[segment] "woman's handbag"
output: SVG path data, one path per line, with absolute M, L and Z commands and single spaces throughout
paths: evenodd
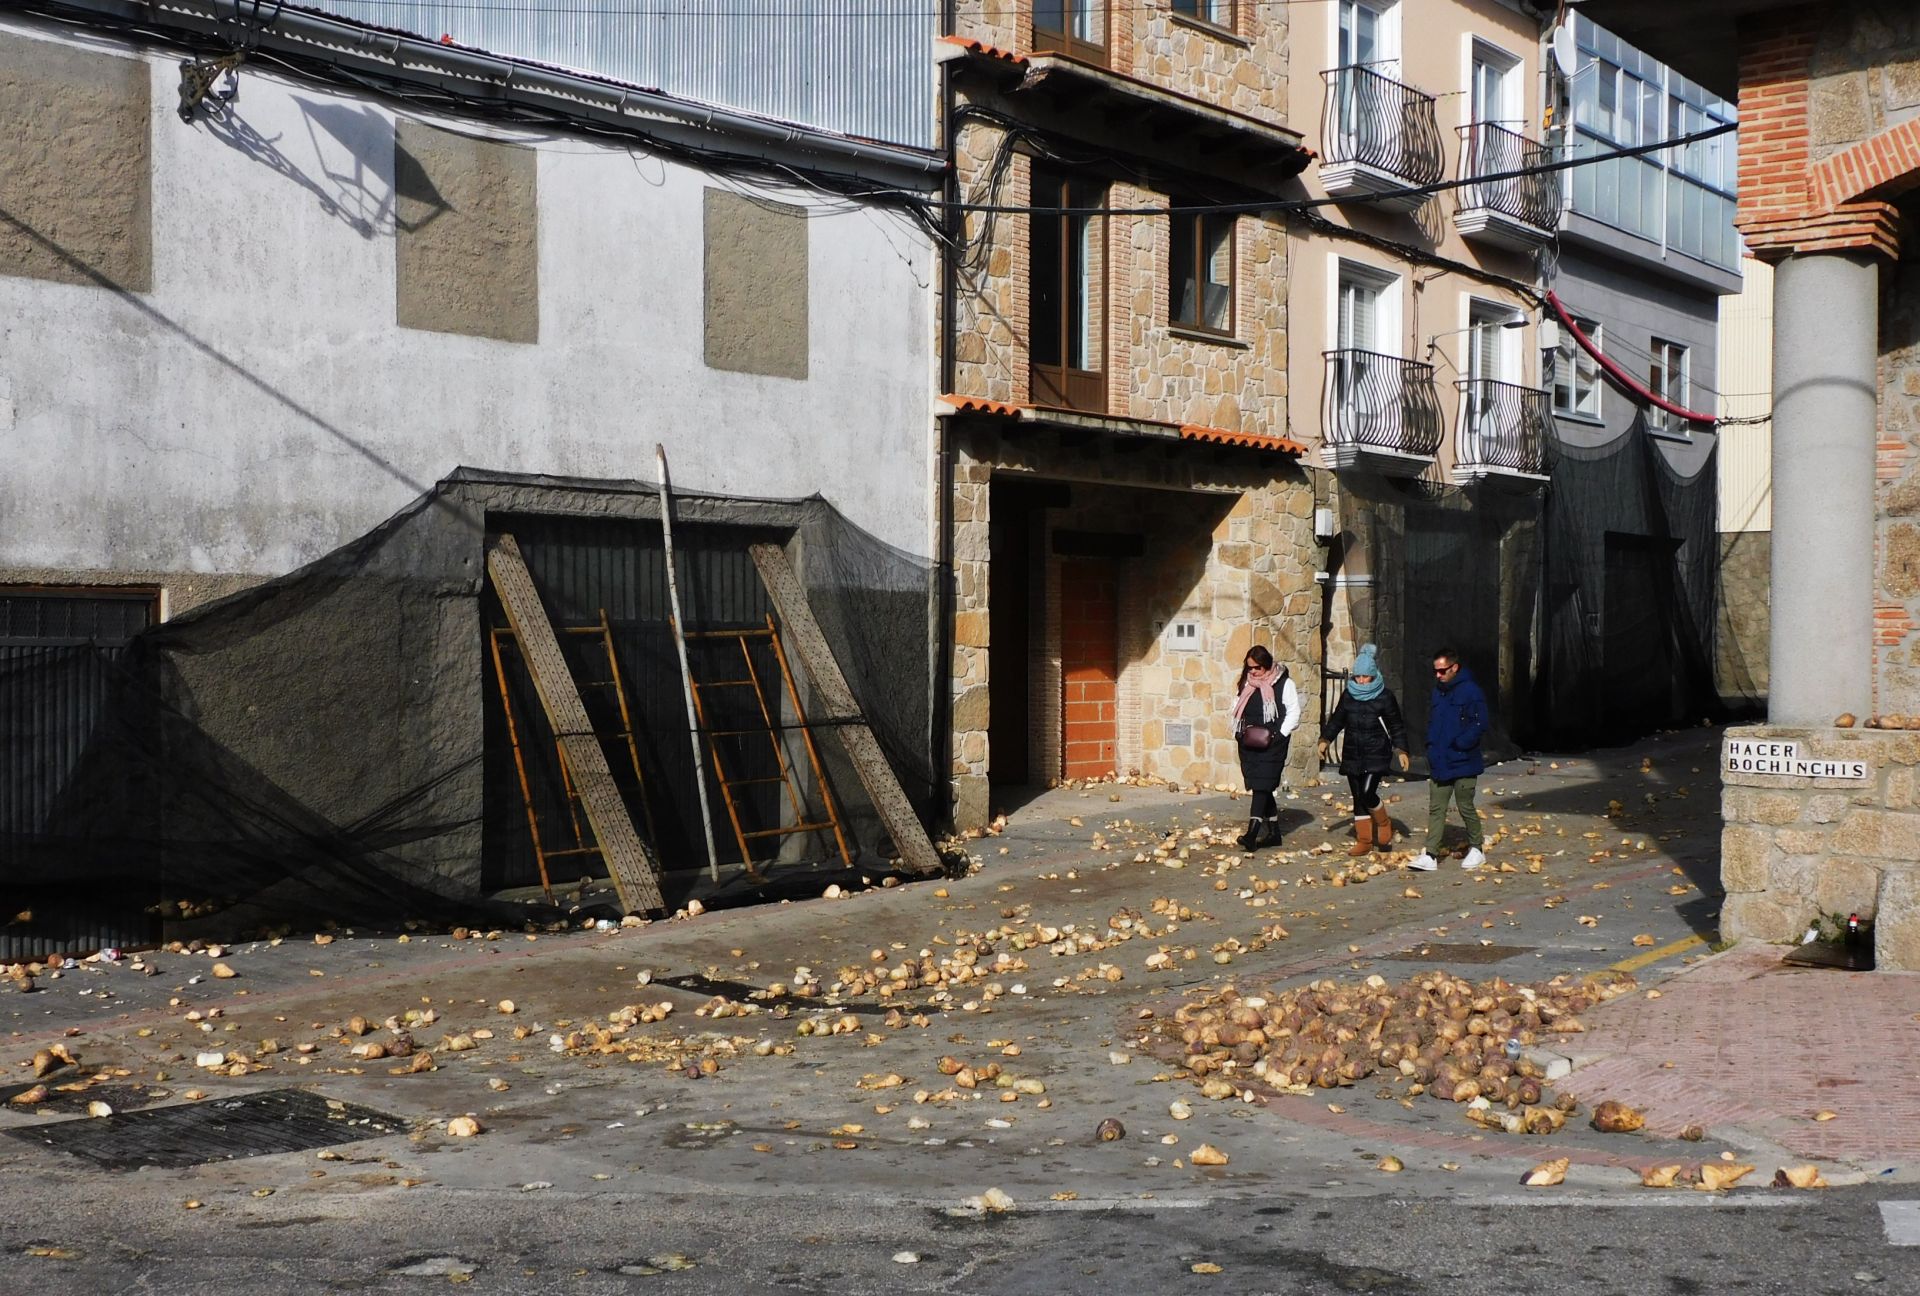
M 1252 751 L 1266 751 L 1271 747 L 1274 736 L 1274 729 L 1267 725 L 1246 725 L 1241 728 L 1238 737 L 1239 745 L 1244 749 Z

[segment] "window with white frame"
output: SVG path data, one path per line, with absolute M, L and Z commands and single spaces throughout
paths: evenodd
M 1345 259 L 1338 261 L 1334 361 L 1329 377 L 1333 387 L 1331 398 L 1339 420 L 1352 434 L 1364 438 L 1398 413 L 1404 364 L 1399 358 L 1399 278 L 1389 273 Z
M 1554 358 L 1553 386 L 1555 413 L 1570 417 L 1597 420 L 1601 418 L 1602 383 L 1598 361 L 1575 341 L 1571 330 L 1562 328 Z M 1602 324 L 1576 316 L 1574 322 L 1598 351 L 1604 349 Z
M 1340 0 L 1336 31 L 1335 66 L 1341 68 L 1365 67 L 1391 78 L 1398 75 L 1399 39 L 1397 27 L 1398 7 L 1394 0 Z
M 1359 263 L 1342 260 L 1339 265 L 1337 302 L 1336 347 L 1342 351 L 1360 351 L 1387 354 L 1396 350 L 1393 340 L 1396 335 L 1398 279 L 1391 274 Z
M 1690 348 L 1680 344 L 1655 338 L 1650 345 L 1649 387 L 1653 392 L 1675 406 L 1686 408 L 1690 405 Z M 1675 435 L 1687 435 L 1689 429 L 1685 421 L 1670 412 L 1655 407 L 1648 410 L 1648 426 L 1654 430 Z
M 1516 319 L 1514 310 L 1501 304 L 1474 299 L 1470 301 L 1466 362 L 1467 376 L 1472 381 L 1512 382 L 1516 379 L 1518 364 L 1508 339 L 1519 336 L 1511 327 Z

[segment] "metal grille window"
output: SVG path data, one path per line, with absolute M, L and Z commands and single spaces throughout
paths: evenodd
M 1574 340 L 1570 330 L 1562 330 L 1555 352 L 1553 382 L 1555 413 L 1566 416 L 1597 420 L 1601 418 L 1602 385 L 1598 362 Z M 1576 316 L 1575 323 L 1597 349 L 1604 349 L 1602 325 Z
M 1690 399 L 1690 353 L 1686 346 L 1656 338 L 1651 343 L 1649 386 L 1653 392 L 1676 406 L 1688 408 Z M 1673 414 L 1658 408 L 1648 408 L 1648 426 L 1653 430 L 1675 436 L 1689 435 L 1688 425 Z
M 1234 328 L 1235 222 L 1231 214 L 1201 213 L 1175 216 L 1170 220 L 1169 273 L 1172 306 L 1170 322 L 1175 326 L 1229 336 Z M 1173 206 L 1198 205 L 1188 200 L 1175 199 Z
M 156 595 L 150 590 L 105 590 L 11 589 L 0 587 L 0 647 L 100 646 L 120 647 L 155 620 Z

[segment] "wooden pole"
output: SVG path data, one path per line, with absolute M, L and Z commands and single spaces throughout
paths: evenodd
M 717 883 L 719 879 L 717 850 L 706 784 L 706 758 L 702 743 L 677 586 L 671 519 L 671 491 L 667 458 L 663 444 L 656 445 L 665 559 L 670 602 L 672 630 L 682 677 L 703 831 L 709 862 L 710 879 Z

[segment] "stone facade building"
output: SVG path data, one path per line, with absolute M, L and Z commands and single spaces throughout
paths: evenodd
M 1768 726 L 1730 732 L 1729 740 L 1762 743 L 1774 765 L 1728 773 L 1724 807 L 1722 928 L 1731 937 L 1795 940 L 1819 912 L 1857 913 L 1873 918 L 1879 967 L 1920 970 L 1920 819 L 1913 788 L 1920 724 L 1920 264 L 1910 243 L 1920 187 L 1920 11 L 1882 4 L 1704 3 L 1678 8 L 1648 0 L 1592 0 L 1587 11 L 1721 94 L 1737 92 L 1743 133 L 1737 223 L 1751 250 L 1775 265 L 1772 547 Z
M 977 827 L 993 814 L 992 789 L 1134 770 L 1187 783 L 1238 781 L 1228 710 L 1239 665 L 1250 643 L 1268 644 L 1292 669 L 1314 724 L 1319 680 L 1313 490 L 1288 433 L 1288 241 L 1282 221 L 1257 213 L 1309 160 L 1288 124 L 1287 9 L 1219 0 L 1155 6 L 965 2 L 942 44 L 954 199 L 967 205 L 943 291 L 942 440 L 950 493 L 953 580 L 951 722 L 956 824 Z M 1298 742 L 1291 757 L 1297 777 L 1312 767 L 1312 742 Z M 1243 203 L 1245 213 L 1193 209 Z

